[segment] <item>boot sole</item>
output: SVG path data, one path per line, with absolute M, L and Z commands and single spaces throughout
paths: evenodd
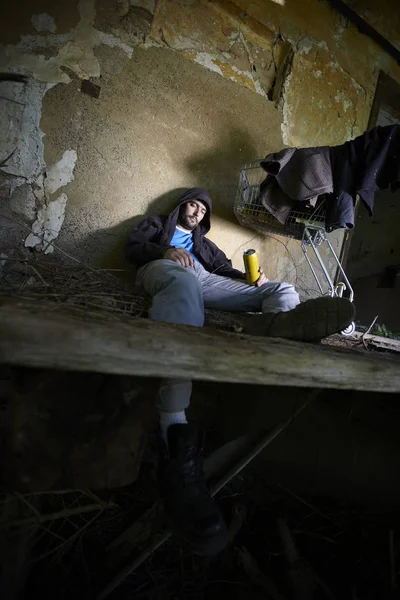
M 346 299 L 341 298 L 321 297 L 301 304 L 291 311 L 279 313 L 271 323 L 269 319 L 263 328 L 263 315 L 257 315 L 252 318 L 258 321 L 249 322 L 249 327 L 244 331 L 253 335 L 263 335 L 271 337 L 279 337 L 298 341 L 315 342 L 335 333 L 339 333 L 347 327 L 355 318 L 355 309 L 353 304 Z

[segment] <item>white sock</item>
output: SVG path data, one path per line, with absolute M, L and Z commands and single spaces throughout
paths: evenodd
M 170 425 L 180 423 L 187 424 L 186 414 L 184 410 L 177 412 L 160 412 L 160 427 L 162 435 L 166 444 L 168 444 L 167 437 L 167 430 Z

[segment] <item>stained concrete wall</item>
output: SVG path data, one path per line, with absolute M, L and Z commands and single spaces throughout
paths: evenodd
M 148 49 L 138 48 L 131 60 L 124 57 L 118 49 L 100 48 L 96 51 L 102 69 L 101 98 L 96 101 L 82 94 L 76 86 L 54 87 L 45 97 L 42 125 L 48 139 L 45 156 L 50 163 L 57 159 L 60 148 L 67 148 L 74 142 L 83 164 L 83 177 L 77 177 L 69 186 L 69 207 L 60 240 L 69 247 L 89 252 L 92 257 L 115 264 L 122 255 L 122 244 L 133 227 L 133 223 L 147 212 L 167 211 L 184 187 L 201 186 L 210 189 L 215 205 L 211 237 L 222 245 L 240 265 L 241 254 L 239 246 L 254 237 L 253 233 L 240 228 L 234 221 L 232 210 L 237 174 L 243 157 L 263 155 L 265 145 L 259 130 L 260 122 L 264 122 L 263 130 L 267 138 L 277 146 L 281 143 L 279 132 L 280 120 L 278 112 L 260 96 L 234 84 L 169 50 L 153 47 Z M 60 119 L 71 127 L 59 128 Z M 115 73 L 114 64 L 120 64 L 120 74 Z M 112 70 L 107 77 L 107 64 Z
M 1 159 L 16 150 L 2 170 L 1 193 L 5 213 L 21 220 L 34 231 L 30 235 L 8 228 L 1 250 L 6 254 L 11 245 L 25 243 L 48 252 L 55 237 L 67 250 L 98 264 L 121 265 L 121 247 L 133 221 L 146 212 L 166 209 L 178 189 L 198 184 L 209 188 L 216 202 L 212 236 L 241 268 L 241 251 L 250 245 L 258 249 L 269 277 L 294 281 L 306 293 L 316 289 L 297 242 L 279 236 L 263 237 L 238 226 L 231 209 L 241 161 L 253 160 L 285 145 L 306 146 L 341 143 L 366 129 L 378 74 L 381 69 L 400 81 L 400 67 L 373 42 L 335 12 L 326 1 L 274 2 L 183 0 L 85 0 L 53 3 L 48 0 L 33 0 L 23 7 L 10 6 L 0 26 L 3 44 L 0 55 L 1 70 L 28 74 L 28 83 L 1 83 L 2 121 L 2 130 L 6 132 Z M 360 0 L 351 4 L 395 44 L 400 36 L 399 19 L 395 1 L 375 3 Z M 96 99 L 80 91 L 83 79 L 100 86 L 100 96 Z M 339 251 L 342 237 L 340 232 L 331 238 Z

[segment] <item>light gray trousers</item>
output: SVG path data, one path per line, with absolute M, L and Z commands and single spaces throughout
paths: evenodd
M 161 259 L 149 263 L 138 270 L 136 283 L 144 289 L 153 299 L 149 317 L 154 320 L 202 327 L 204 323 L 204 308 L 236 312 L 252 312 L 275 313 L 289 311 L 296 307 L 300 301 L 297 293 L 291 284 L 276 282 L 269 282 L 260 287 L 251 286 L 240 280 L 232 279 L 207 272 L 199 262 L 195 261 L 194 268 L 185 268 L 171 260 Z M 175 412 L 183 410 L 189 406 L 192 386 L 191 381 L 166 379 L 161 382 L 157 399 L 157 407 L 164 412 Z

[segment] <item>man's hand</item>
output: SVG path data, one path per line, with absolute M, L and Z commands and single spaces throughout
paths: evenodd
M 259 279 L 255 282 L 256 287 L 260 287 L 268 282 L 269 282 L 269 280 L 266 276 L 261 268 L 259 270 L 260 275 Z
M 169 248 L 164 254 L 164 258 L 175 262 L 179 264 L 183 267 L 194 267 L 194 260 L 191 254 L 182 248 Z

